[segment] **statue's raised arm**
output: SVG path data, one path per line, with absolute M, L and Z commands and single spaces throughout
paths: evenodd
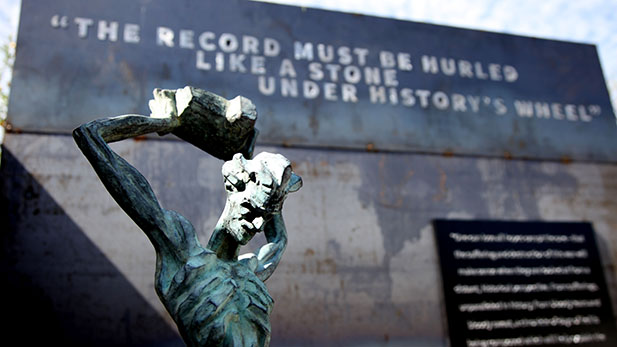
M 74 130 L 73 135 L 78 145 L 93 167 L 112 196 L 120 206 L 148 236 L 156 249 L 184 259 L 183 253 L 192 253 L 194 246 L 194 230 L 189 240 L 184 240 L 175 226 L 180 225 L 184 228 L 193 229 L 192 225 L 180 215 L 161 208 L 147 180 L 133 167 L 110 148 L 108 143 L 156 132 L 160 134 L 173 133 L 218 158 L 226 160 L 231 159 L 234 154 L 239 152 L 251 157 L 257 132 L 254 126 L 257 116 L 254 105 L 246 98 L 238 97 L 230 101 L 211 93 L 190 87 L 178 90 L 154 90 L 154 99 L 150 101 L 151 116 L 127 115 L 96 120 L 85 124 Z M 189 244 L 180 245 L 181 241 Z
M 151 116 L 129 115 L 96 120 L 78 127 L 73 134 L 78 145 L 114 199 L 147 235 L 153 244 L 157 255 L 155 286 L 158 295 L 176 323 L 183 338 L 188 346 L 264 346 L 269 344 L 270 334 L 269 314 L 272 307 L 272 300 L 263 283 L 272 273 L 278 264 L 287 243 L 287 235 L 281 212 L 287 193 L 299 190 L 302 180 L 292 172 L 290 161 L 278 154 L 262 153 L 251 159 L 257 132 L 254 126 L 257 116 L 254 105 L 247 98 L 239 97 L 229 100 L 208 92 L 190 87 L 177 90 L 156 90 L 150 104 Z M 193 225 L 178 213 L 161 207 L 147 180 L 133 167 L 110 148 L 107 143 L 150 133 L 173 134 L 220 159 L 229 160 L 223 166 L 224 183 L 228 201 L 206 248 L 199 243 Z M 264 232 L 267 242 L 257 253 L 238 257 L 240 248 L 258 232 Z

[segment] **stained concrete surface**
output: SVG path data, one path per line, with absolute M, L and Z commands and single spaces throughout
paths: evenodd
M 272 316 L 272 346 L 382 346 L 446 346 L 447 332 L 435 241 L 431 221 L 436 218 L 567 221 L 591 221 L 595 229 L 613 306 L 616 302 L 615 264 L 617 244 L 617 164 L 567 163 L 412 154 L 271 147 L 258 147 L 256 151 L 280 152 L 292 161 L 296 172 L 304 178 L 304 188 L 285 202 L 284 215 L 289 234 L 289 246 L 278 269 L 267 284 L 276 303 Z M 2 268 L 10 280 L 9 292 L 18 294 L 11 307 L 16 335 L 40 339 L 35 335 L 23 335 L 27 323 L 45 319 L 51 339 L 75 344 L 106 345 L 172 345 L 180 343 L 172 323 L 153 290 L 154 252 L 145 235 L 115 204 L 68 135 L 8 134 L 4 142 L 1 180 L 4 221 Z M 113 147 L 147 177 L 164 207 L 179 211 L 194 224 L 205 243 L 223 207 L 225 194 L 220 169 L 222 163 L 186 143 L 163 140 L 117 142 Z M 246 248 L 254 248 L 259 238 Z

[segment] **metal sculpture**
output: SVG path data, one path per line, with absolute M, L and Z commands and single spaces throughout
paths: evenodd
M 154 90 L 154 100 L 150 101 L 151 116 L 127 115 L 96 120 L 85 124 L 74 130 L 73 137 L 107 189 L 120 206 L 148 236 L 156 251 L 155 290 L 177 325 L 181 335 L 188 346 L 268 346 L 270 339 L 270 327 L 269 316 L 273 303 L 264 283 L 276 269 L 287 243 L 287 235 L 281 212 L 287 193 L 298 190 L 303 182 L 292 171 L 290 162 L 280 154 L 262 153 L 251 159 L 257 131 L 254 127 L 257 116 L 255 108 L 251 101 L 243 97 L 227 100 L 217 95 L 191 87 L 175 90 Z M 147 180 L 133 167 L 110 148 L 108 143 L 154 132 L 162 134 L 172 133 L 216 157 L 227 161 L 222 168 L 227 196 L 225 208 L 206 247 L 202 246 L 198 240 L 193 225 L 179 213 L 161 207 Z M 257 232 L 264 232 L 267 243 L 255 254 L 239 255 L 239 251 Z

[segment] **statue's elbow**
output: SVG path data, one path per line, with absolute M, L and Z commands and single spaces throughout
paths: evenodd
M 97 133 L 97 129 L 99 128 L 97 120 L 95 120 L 87 123 L 85 123 L 74 129 L 72 133 L 74 139 L 76 140 L 81 138 L 92 137 Z
M 83 138 L 84 136 L 85 128 L 85 124 L 83 124 L 76 128 L 72 131 L 72 135 L 75 141 L 79 143 L 79 139 Z
M 95 141 L 93 141 L 97 134 L 96 135 L 97 129 L 96 131 L 95 121 L 83 124 L 73 130 L 72 136 L 78 147 L 84 151 L 84 148 L 92 146 Z

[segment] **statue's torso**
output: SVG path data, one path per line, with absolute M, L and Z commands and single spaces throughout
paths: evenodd
M 186 262 L 179 264 L 176 257 L 171 257 L 161 252 L 157 252 L 156 288 L 160 298 L 175 321 L 186 343 L 190 346 L 218 345 L 227 346 L 265 346 L 269 345 L 270 327 L 269 316 L 274 302 L 267 291 L 265 284 L 245 265 L 236 261 L 223 261 L 212 252 L 199 246 L 203 252 L 190 256 Z

